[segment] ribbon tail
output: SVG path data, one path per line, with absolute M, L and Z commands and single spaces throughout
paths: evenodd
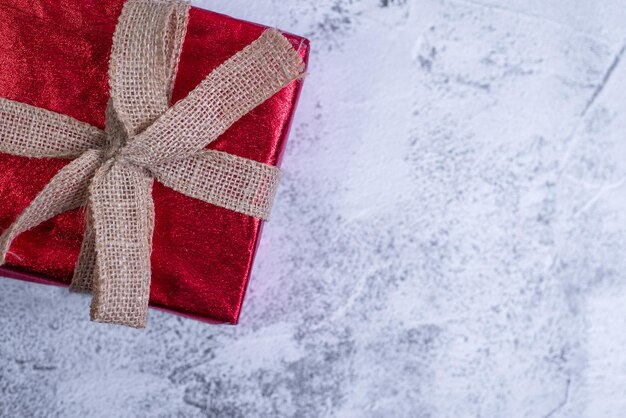
M 100 162 L 100 151 L 91 150 L 86 152 L 60 170 L 21 214 L 18 218 L 0 237 L 0 264 L 4 264 L 12 241 L 20 234 L 63 212 L 82 206 L 86 200 L 89 184 Z
M 91 317 L 93 321 L 117 324 L 138 328 L 144 328 L 146 324 L 150 291 L 151 268 L 150 261 L 154 223 L 154 207 L 152 197 L 153 178 L 141 168 L 119 162 L 111 162 L 98 169 L 90 188 L 89 202 L 93 224 L 96 263 L 92 292 Z
M 86 217 L 85 229 L 79 257 L 75 268 L 74 273 L 70 287 L 70 292 L 83 293 L 91 293 L 94 280 L 96 259 L 95 244 L 95 233 L 93 225 L 93 220 L 90 208 L 88 206 Z

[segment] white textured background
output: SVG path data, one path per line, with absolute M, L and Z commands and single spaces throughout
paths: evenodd
M 626 0 L 230 0 L 196 0 L 197 5 L 308 36 L 313 44 L 310 71 L 284 162 L 285 173 L 272 220 L 266 227 L 240 326 L 212 326 L 153 311 L 145 332 L 88 323 L 88 300 L 57 288 L 0 280 L 0 415 L 4 417 L 440 417 L 621 418 L 626 416 L 626 100 Z

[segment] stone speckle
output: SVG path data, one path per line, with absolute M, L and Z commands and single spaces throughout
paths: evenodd
M 577 0 L 360 0 L 228 1 L 195 0 L 196 5 L 310 36 L 313 48 L 308 77 L 284 161 L 284 175 L 271 222 L 266 225 L 240 326 L 213 326 L 154 311 L 144 332 L 88 322 L 88 299 L 59 288 L 0 280 L 0 417 L 396 417 L 591 418 L 624 416 L 626 297 L 626 162 L 625 42 L 626 0 L 587 1 Z

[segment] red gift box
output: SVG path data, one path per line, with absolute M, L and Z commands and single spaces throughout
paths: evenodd
M 124 0 L 67 0 L 61 3 L 55 0 L 7 0 L 0 4 L 0 96 L 67 115 L 103 129 L 108 98 L 108 62 L 114 31 Z M 207 321 L 237 323 L 261 231 L 263 221 L 187 197 L 156 182 L 153 192 L 155 207 L 155 224 L 152 258 L 151 306 Z M 69 284 L 80 249 L 85 222 L 84 209 L 78 209 L 58 216 L 22 234 L 13 242 L 5 265 L 0 271 L 5 276 L 44 283 Z M 215 68 L 259 37 L 266 27 L 192 7 L 172 97 L 173 103 L 183 98 Z M 234 124 L 226 133 L 207 147 L 272 165 L 279 165 L 303 81 L 298 79 Z M 26 158 L 0 154 L 0 229 L 7 228 L 52 178 L 70 160 Z M 310 45 L 305 38 L 285 34 L 306 63 Z

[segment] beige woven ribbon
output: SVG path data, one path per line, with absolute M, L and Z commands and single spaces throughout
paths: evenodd
M 155 178 L 165 185 L 186 195 L 238 212 L 263 219 L 268 217 L 279 175 L 278 168 L 222 152 L 205 150 L 205 146 L 215 140 L 240 118 L 302 75 L 304 63 L 286 38 L 276 30 L 267 30 L 258 39 L 214 70 L 184 99 L 169 108 L 172 86 L 187 25 L 189 6 L 185 3 L 166 0 L 127 0 L 115 31 L 109 71 L 110 95 L 104 131 L 66 116 L 6 99 L 0 99 L 0 152 L 34 158 L 73 158 L 71 162 L 60 170 L 0 238 L 0 263 L 4 263 L 11 242 L 19 234 L 63 212 L 82 206 L 87 206 L 86 230 L 70 290 L 92 292 L 91 320 L 143 328 L 147 318 L 151 272 L 150 259 L 154 221 L 152 186 Z

